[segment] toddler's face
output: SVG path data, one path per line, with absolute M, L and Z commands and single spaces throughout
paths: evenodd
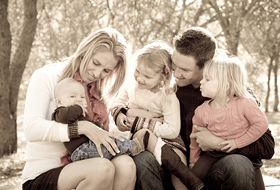
M 63 90 L 61 95 L 59 97 L 60 101 L 58 106 L 69 106 L 77 104 L 83 107 L 87 107 L 87 104 L 85 96 L 85 92 L 84 88 L 81 84 L 77 83 L 73 84 L 72 82 L 66 89 L 67 90 Z
M 134 75 L 135 79 L 137 83 L 138 88 L 142 89 L 146 89 L 151 91 L 153 92 L 157 92 L 159 89 L 159 85 L 162 79 L 161 74 L 159 73 L 155 73 L 152 69 L 148 68 L 145 67 L 145 65 L 140 63 L 141 64 L 138 64 L 135 70 Z
M 212 77 L 204 75 L 203 74 L 203 78 L 200 83 L 201 83 L 200 90 L 202 94 L 202 96 L 210 98 L 215 98 L 217 92 L 219 81 L 218 82 L 217 78 Z

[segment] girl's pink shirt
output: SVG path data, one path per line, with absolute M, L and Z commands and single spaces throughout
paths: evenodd
M 227 105 L 221 108 L 217 109 L 211 108 L 209 104 L 211 100 L 205 102 L 195 110 L 195 114 L 193 118 L 193 124 L 199 126 L 206 127 L 216 136 L 221 137 L 225 139 L 234 139 L 236 144 L 238 148 L 244 147 L 252 143 L 262 136 L 268 128 L 268 121 L 264 112 L 259 108 L 254 100 L 249 98 L 240 98 L 236 97 L 231 99 Z M 191 139 L 190 149 L 190 162 L 195 163 L 199 157 L 201 151 L 195 139 Z M 194 127 L 192 133 L 196 132 Z

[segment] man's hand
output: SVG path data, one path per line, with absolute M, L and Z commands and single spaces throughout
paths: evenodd
M 211 151 L 215 150 L 220 151 L 222 150 L 220 149 L 224 147 L 218 144 L 226 140 L 220 137 L 217 137 L 210 132 L 207 128 L 194 125 L 193 126 L 197 131 L 196 133 L 192 133 L 190 136 L 190 138 L 196 138 L 197 143 L 198 143 L 200 148 L 204 151 Z
M 221 148 L 221 150 L 226 152 L 228 153 L 237 148 L 236 144 L 234 140 L 235 139 L 230 139 L 232 140 L 227 140 L 220 143 L 218 144 L 224 147 Z

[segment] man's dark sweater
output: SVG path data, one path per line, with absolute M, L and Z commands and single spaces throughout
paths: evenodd
M 199 106 L 206 100 L 209 99 L 204 97 L 201 94 L 200 88 L 195 88 L 191 85 L 187 85 L 189 86 L 182 87 L 178 87 L 178 89 L 176 93 L 177 97 L 178 98 L 180 103 L 181 121 L 181 129 L 180 133 L 183 140 L 187 148 L 187 158 L 189 158 L 189 154 L 190 150 L 189 147 L 190 143 L 190 139 L 189 137 L 192 131 L 192 117 L 193 119 L 195 109 Z

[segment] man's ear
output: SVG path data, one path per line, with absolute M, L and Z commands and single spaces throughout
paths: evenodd
M 55 101 L 55 103 L 57 107 L 61 106 L 61 102 L 60 99 L 56 98 Z

